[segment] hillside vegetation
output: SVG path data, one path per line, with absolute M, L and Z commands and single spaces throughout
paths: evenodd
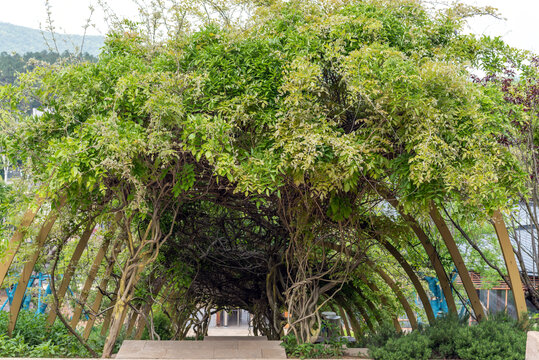
M 30 52 L 38 52 L 50 50 L 50 46 L 52 46 L 51 37 L 49 33 L 43 33 L 39 30 L 0 22 L 0 52 L 24 54 Z M 76 52 L 80 49 L 82 42 L 82 35 L 56 34 L 57 46 L 60 53 L 67 51 L 71 53 Z M 85 36 L 83 51 L 93 55 L 97 55 L 104 42 L 103 36 Z M 44 35 L 47 40 L 44 39 Z

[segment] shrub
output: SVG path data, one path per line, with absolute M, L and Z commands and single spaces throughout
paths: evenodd
M 468 326 L 467 320 L 450 315 L 438 319 L 431 325 L 403 336 L 391 336 L 387 330 L 382 329 L 379 335 L 368 337 L 370 353 L 373 358 L 377 360 L 424 359 L 435 358 L 471 360 L 512 360 L 523 359 L 525 355 L 526 333 L 523 326 L 513 319 L 502 313 L 494 315 L 476 325 Z M 383 343 L 383 339 L 388 339 Z
M 495 315 L 488 320 L 480 322 L 478 325 L 463 328 L 456 340 L 456 350 L 459 357 L 466 360 L 481 360 L 485 359 L 494 360 L 519 360 L 524 359 L 526 346 L 526 333 L 522 328 L 520 324 L 507 316 L 503 315 Z
M 0 312 L 0 345 L 0 357 L 90 357 L 89 352 L 68 331 L 61 322 L 57 321 L 49 328 L 46 321 L 46 315 L 37 315 L 33 311 L 21 310 L 12 338 L 7 337 L 7 328 L 9 316 L 9 312 Z M 94 349 L 100 350 L 103 347 L 98 347 L 90 342 Z
M 412 359 L 417 360 L 428 360 L 432 353 L 430 346 L 428 337 L 420 331 L 415 331 L 405 336 L 392 338 L 388 339 L 384 346 L 370 348 L 370 354 L 377 360 L 408 360 Z
M 468 323 L 467 325 L 468 318 L 461 319 L 460 320 L 456 314 L 449 314 L 445 316 L 437 318 L 433 325 L 426 327 L 424 331 L 430 341 L 430 346 L 434 353 L 443 358 L 458 358 L 457 349 L 457 342 L 464 328 L 468 328 Z
M 329 342 L 324 344 L 319 343 L 315 344 L 310 343 L 298 344 L 294 334 L 288 334 L 283 338 L 283 342 L 280 345 L 284 347 L 288 357 L 305 359 L 306 358 L 328 358 L 339 357 L 343 355 L 342 347 L 342 343 L 338 341 Z
M 168 316 L 167 316 L 162 312 L 157 312 L 153 318 L 153 322 L 155 331 L 159 336 L 161 340 L 170 340 L 173 335 L 171 327 L 171 322 Z M 148 328 L 147 326 L 143 333 L 142 339 L 145 340 L 150 339 Z

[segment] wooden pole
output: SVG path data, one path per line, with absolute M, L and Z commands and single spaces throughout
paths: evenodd
M 77 245 L 70 261 L 63 276 L 62 281 L 60 287 L 57 292 L 59 304 L 52 305 L 61 308 L 63 299 L 67 290 L 72 277 L 76 269 L 79 260 L 95 228 L 95 224 L 93 222 L 89 222 L 86 227 Z M 51 308 L 48 315 L 47 322 L 48 326 L 51 326 L 54 322 L 58 313 Z
M 344 325 L 346 330 L 347 336 L 352 336 L 350 327 L 349 322 L 347 318 L 347 314 L 346 313 L 341 306 L 337 303 L 337 307 L 340 315 L 343 320 Z
M 372 267 L 386 283 L 392 290 L 403 307 L 406 313 L 411 326 L 413 330 L 417 329 L 418 325 L 416 317 L 409 303 L 406 298 L 402 292 L 390 276 L 388 275 L 379 267 L 370 260 L 367 260 L 368 265 Z
M 442 237 L 447 248 L 452 258 L 471 304 L 471 306 L 477 320 L 480 321 L 486 318 L 480 299 L 461 255 L 450 230 L 439 212 L 434 202 L 431 202 L 430 211 L 430 216 L 435 224 Z
M 341 296 L 336 296 L 335 299 L 341 308 L 342 307 L 347 314 L 353 331 L 354 331 L 354 337 L 358 337 L 362 335 L 362 330 L 361 326 L 354 313 L 351 309 L 348 302 Z
M 130 337 L 132 331 L 134 330 L 137 319 L 141 318 L 140 317 L 139 314 L 142 309 L 142 306 L 140 306 L 137 310 L 133 309 L 131 315 L 129 319 L 125 337 L 128 338 Z
M 365 306 L 370 310 L 374 318 L 378 324 L 382 324 L 383 320 L 378 310 L 372 301 L 365 297 L 362 291 L 356 287 L 352 286 L 354 292 L 357 296 L 353 302 L 363 316 L 370 330 L 374 332 L 374 323 L 371 317 L 366 312 Z
M 379 189 L 379 191 L 385 198 L 399 213 L 404 220 L 408 223 L 420 241 L 427 254 L 432 265 L 433 266 L 437 276 L 450 312 L 457 313 L 456 306 L 448 276 L 434 247 L 430 241 L 427 235 L 416 220 L 415 218 L 405 212 L 395 196 L 384 189 Z
M 428 320 L 431 325 L 434 322 L 435 318 L 429 299 L 419 279 L 410 264 L 406 260 L 403 256 L 392 244 L 387 241 L 381 240 L 382 245 L 386 248 L 391 255 L 396 259 L 407 274 L 411 281 L 422 303 Z
M 116 294 L 116 296 L 113 301 L 109 304 L 110 309 L 106 312 L 101 331 L 101 336 L 105 336 L 106 335 L 111 323 L 113 309 L 115 305 L 118 291 L 119 287 L 119 282 L 118 282 L 114 291 L 114 294 Z
M 513 247 L 510 241 L 509 235 L 502 215 L 500 211 L 496 210 L 492 217 L 492 222 L 496 232 L 500 245 L 508 273 L 511 286 L 513 293 L 518 319 L 527 322 L 528 320 L 527 309 L 520 274 L 518 269 L 513 251 Z
M 86 280 L 76 305 L 74 313 L 70 323 L 70 326 L 75 329 L 80 319 L 83 309 L 84 304 L 85 304 L 89 294 L 92 285 L 97 275 L 97 273 L 105 255 L 109 245 L 111 241 L 110 237 L 105 237 L 105 238 L 99 250 L 93 263 L 88 276 Z
M 41 228 L 36 238 L 36 242 L 37 248 L 31 257 L 29 261 L 25 263 L 24 267 L 17 286 L 10 309 L 10 313 L 8 327 L 8 335 L 11 337 L 17 321 L 24 295 L 35 265 L 41 253 L 41 251 L 50 232 L 59 215 L 60 210 L 66 204 L 66 197 L 62 196 L 58 201 L 58 205 L 56 210 L 51 211 L 47 219 Z
M 150 289 L 150 295 L 146 298 L 146 302 L 143 307 L 141 311 L 141 316 L 139 316 L 139 320 L 136 326 L 135 337 L 134 335 L 135 340 L 140 340 L 142 336 L 147 323 L 147 319 L 150 313 L 152 307 L 154 303 L 154 300 L 159 294 L 166 283 L 164 275 L 156 280 L 157 284 L 154 289 Z M 168 294 L 170 289 L 167 289 L 163 294 Z M 153 296 L 151 295 L 153 292 Z
M 115 245 L 104 274 L 99 285 L 99 289 L 94 300 L 92 307 L 91 306 L 92 311 L 86 324 L 86 326 L 82 337 L 86 340 L 89 338 L 91 331 L 97 317 L 94 314 L 98 313 L 102 303 L 103 295 L 102 291 L 106 291 L 114 266 L 114 260 L 121 250 L 122 244 L 121 239 L 118 239 Z
M 4 280 L 11 265 L 15 256 L 19 249 L 25 234 L 27 227 L 31 225 L 44 200 L 43 198 L 37 197 L 36 201 L 29 206 L 22 219 L 20 223 L 10 240 L 7 248 L 3 255 L 0 258 L 0 286 L 2 285 Z
M 388 307 L 389 303 L 387 296 L 381 291 L 375 283 L 371 281 L 364 275 L 360 273 L 359 274 L 359 278 L 370 288 L 373 293 L 378 295 L 380 298 L 381 303 L 384 307 Z M 396 315 L 395 313 L 392 317 L 392 320 L 396 330 L 398 332 L 402 331 L 402 327 L 401 329 L 400 324 Z M 381 319 L 378 320 L 381 321 Z

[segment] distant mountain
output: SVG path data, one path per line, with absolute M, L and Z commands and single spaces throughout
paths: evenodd
M 15 52 L 21 55 L 28 52 L 38 52 L 49 49 L 40 30 L 0 22 L 0 52 Z M 61 53 L 67 50 L 72 53 L 81 46 L 82 40 L 82 35 L 55 34 L 58 48 Z M 101 36 L 86 36 L 84 43 L 83 52 L 87 52 L 92 55 L 98 55 L 101 47 L 102 47 L 105 39 Z M 45 32 L 45 36 L 52 47 L 51 35 Z

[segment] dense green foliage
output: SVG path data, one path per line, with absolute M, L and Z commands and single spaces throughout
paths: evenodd
M 7 357 L 91 357 L 87 350 L 78 342 L 74 341 L 73 337 L 64 326 L 63 324 L 58 321 L 48 330 L 45 315 L 37 315 L 32 311 L 22 310 L 13 337 L 9 338 L 6 333 L 9 312 L 0 312 L 0 356 Z M 98 334 L 99 329 L 97 327 L 89 340 L 92 345 L 99 349 L 103 346 L 104 338 L 101 338 Z
M 381 341 L 375 341 L 368 343 L 372 355 L 375 360 L 402 360 L 415 359 L 419 360 L 436 359 L 488 360 L 519 360 L 524 358 L 526 346 L 526 333 L 521 324 L 503 314 L 497 314 L 478 324 L 469 326 L 466 320 L 461 320 L 453 316 L 447 316 L 439 319 L 432 325 L 405 335 L 393 332 L 392 336 L 387 336 Z
M 464 18 L 490 11 L 460 5 L 432 13 L 417 1 L 291 1 L 249 2 L 253 15 L 245 19 L 207 19 L 182 27 L 192 14 L 176 13 L 177 29 L 161 39 L 144 27 L 127 21 L 109 35 L 97 62 L 70 62 L 39 66 L 0 90 L 1 146 L 12 163 L 23 159 L 25 173 L 36 186 L 31 190 L 47 200 L 36 221 L 42 224 L 57 210 L 62 215 L 47 243 L 38 251 L 60 258 L 85 225 L 103 224 L 103 243 L 109 246 L 110 291 L 115 291 L 114 315 L 103 353 L 109 357 L 123 325 L 120 321 L 129 305 L 149 312 L 156 298 L 170 315 L 172 326 L 160 315 L 155 320 L 164 337 L 185 338 L 188 326 L 194 325 L 198 336 L 207 332 L 208 317 L 196 322 L 202 310 L 229 307 L 246 308 L 252 313 L 255 330 L 279 339 L 287 321 L 296 340 L 289 350 L 299 356 L 325 356 L 324 349 L 312 344 L 321 330 L 318 313 L 324 306 L 345 308 L 349 316 L 363 319 L 352 323 L 354 333 L 377 329 L 383 322 L 401 312 L 391 288 L 378 276 L 380 268 L 391 275 L 408 296 L 412 292 L 383 245 L 387 241 L 419 272 L 431 274 L 433 261 L 426 255 L 431 244 L 430 258 L 443 257 L 438 276 L 441 281 L 454 266 L 428 215 L 432 204 L 450 205 L 470 221 L 485 221 L 493 210 L 510 208 L 526 191 L 526 175 L 512 150 L 499 139 L 515 130 L 505 116 L 508 109 L 521 116 L 525 111 L 517 106 L 507 106 L 501 88 L 470 81 L 473 69 L 500 71 L 505 61 L 523 62 L 527 58 L 497 40 L 463 34 Z M 461 342 L 448 344 L 435 328 L 389 340 L 379 352 L 422 358 L 441 352 L 468 351 L 466 357 L 486 350 L 471 343 L 484 335 L 491 323 L 487 322 L 459 333 Z M 42 116 L 28 116 L 21 105 L 37 100 L 42 104 Z M 65 207 L 56 206 L 58 197 L 67 199 Z M 39 266 L 52 268 L 45 258 Z M 425 249 L 415 245 L 419 236 Z

